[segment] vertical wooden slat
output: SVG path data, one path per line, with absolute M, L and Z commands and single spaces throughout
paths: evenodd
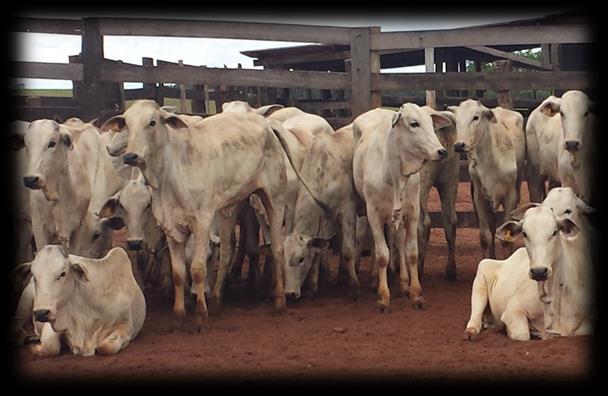
M 144 82 L 143 87 L 145 94 L 144 93 L 144 98 L 157 100 L 156 99 L 156 84 L 154 83 L 145 83 Z M 152 67 L 154 66 L 154 62 L 153 58 L 147 57 L 143 57 L 142 60 L 142 66 L 147 67 Z
M 548 44 L 542 44 L 541 47 L 541 62 L 544 67 L 550 67 L 551 65 L 550 50 L 550 45 Z
M 101 83 L 101 69 L 103 62 L 103 38 L 99 31 L 99 20 L 96 18 L 83 18 L 82 47 L 81 53 L 83 65 L 82 98 L 82 106 L 83 110 L 82 115 L 84 119 L 92 119 L 100 116 L 102 108 L 102 101 L 99 96 L 102 88 Z
M 425 53 L 425 72 L 431 73 L 435 72 L 434 67 L 434 48 L 425 48 L 424 55 Z M 426 90 L 426 105 L 435 109 L 437 108 L 436 97 L 436 92 L 433 90 Z
M 514 108 L 513 102 L 510 90 L 497 90 L 497 102 L 498 106 L 508 109 L 513 110 Z M 493 62 L 496 73 L 508 73 L 512 72 L 512 62 L 509 60 L 498 60 Z
M 186 95 L 186 88 L 184 84 L 179 84 L 180 98 L 180 111 L 184 113 L 188 112 L 187 108 Z M 183 60 L 178 60 L 178 64 L 183 67 Z
M 351 54 L 351 79 L 352 83 L 351 90 L 351 110 L 353 118 L 371 109 L 372 105 L 371 94 L 371 76 L 370 35 L 369 28 L 353 28 L 351 31 L 351 40 L 350 44 Z
M 370 73 L 375 74 L 381 74 L 381 59 L 379 51 L 370 51 Z M 371 108 L 376 108 L 381 107 L 381 91 L 371 91 Z M 371 34 L 380 32 L 380 27 L 373 27 L 369 30 Z
M 481 61 L 477 60 L 475 62 L 475 71 L 477 72 L 481 72 L 482 66 L 482 65 Z M 476 90 L 476 92 L 475 94 L 477 98 L 483 98 L 485 91 L 483 90 Z

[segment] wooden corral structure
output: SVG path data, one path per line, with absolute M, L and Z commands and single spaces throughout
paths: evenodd
M 12 31 L 78 35 L 82 37 L 82 53 L 70 57 L 69 63 L 12 62 L 12 77 L 73 80 L 73 98 L 20 98 L 12 104 L 15 118 L 27 120 L 57 116 L 64 118 L 75 116 L 85 119 L 105 118 L 123 111 L 127 100 L 150 98 L 162 104 L 165 98 L 192 99 L 190 113 L 206 115 L 221 109 L 221 103 L 233 100 L 244 100 L 255 106 L 272 103 L 297 106 L 307 111 L 324 116 L 336 128 L 345 125 L 361 113 L 379 106 L 398 106 L 404 102 L 426 103 L 438 107 L 457 103 L 465 97 L 476 96 L 488 106 L 508 103 L 509 91 L 547 89 L 557 92 L 579 88 L 593 96 L 596 69 L 589 58 L 598 46 L 588 18 L 580 13 L 575 12 L 508 23 L 445 30 L 382 32 L 379 27 L 344 27 L 217 21 L 123 18 L 47 19 L 21 17 L 13 20 Z M 104 58 L 103 43 L 105 35 L 120 36 L 157 36 L 240 39 L 319 43 L 315 45 L 242 52 L 255 59 L 254 64 L 264 66 L 264 70 L 216 68 L 163 61 L 144 58 L 140 66 Z M 381 73 L 381 69 L 425 64 L 426 73 Z M 542 50 L 541 60 L 529 60 L 511 52 L 538 47 Z M 477 223 L 473 213 L 459 213 L 459 226 L 470 226 Z M 516 109 L 526 111 L 542 99 L 524 101 L 516 99 L 513 104 Z M 124 82 L 142 82 L 143 89 L 123 90 Z M 483 62 L 495 62 L 494 71 L 482 71 Z M 475 62 L 476 72 L 465 72 L 467 60 Z M 483 97 L 486 90 L 497 91 L 497 98 Z M 432 214 L 433 224 L 440 227 L 439 214 Z M 461 181 L 469 180 L 465 167 L 461 173 Z M 422 95 L 403 95 L 402 92 L 426 92 Z M 163 83 L 178 84 L 175 88 L 165 87 Z

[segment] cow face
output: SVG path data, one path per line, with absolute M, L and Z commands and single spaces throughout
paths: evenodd
M 128 232 L 127 243 L 128 250 L 138 250 L 142 247 L 145 235 L 144 234 L 145 222 L 152 216 L 151 212 L 152 196 L 150 189 L 146 186 L 140 177 L 136 180 L 130 180 L 120 192 L 106 201 L 99 213 L 100 218 L 113 219 L 119 219 L 123 220 Z
M 312 237 L 296 233 L 292 233 L 285 238 L 284 244 L 285 260 L 286 264 L 285 269 L 285 292 L 288 297 L 294 299 L 298 299 L 301 294 L 301 288 L 312 266 L 314 260 L 328 244 L 328 240 L 322 238 Z
M 69 299 L 74 289 L 77 288 L 79 283 L 88 281 L 88 277 L 86 269 L 80 264 L 72 259 L 76 256 L 69 256 L 63 247 L 59 245 L 48 245 L 39 250 L 29 268 L 34 282 L 35 294 L 33 310 L 33 315 L 35 320 L 41 322 L 49 322 L 53 327 L 57 317 L 57 313 Z
M 581 224 L 584 222 L 583 217 L 596 213 L 597 211 L 585 203 L 581 198 L 577 196 L 572 188 L 568 187 L 561 187 L 559 188 L 554 188 L 550 190 L 542 205 L 551 209 L 558 220 L 562 220 L 568 218 L 577 224 Z
M 455 150 L 460 153 L 467 152 L 475 148 L 483 133 L 487 133 L 488 129 L 488 124 L 497 122 L 496 118 L 492 111 L 483 105 L 478 101 L 469 99 L 460 103 L 459 106 L 450 106 L 449 110 L 455 114 L 457 134 L 456 141 L 454 145 Z
M 559 108 L 564 137 L 564 149 L 572 153 L 575 153 L 583 148 L 583 144 L 585 139 L 585 135 L 591 132 L 592 124 L 589 119 L 593 117 L 591 112 L 592 104 L 586 95 L 580 91 L 568 91 L 562 96 Z
M 88 211 L 79 227 L 70 241 L 70 251 L 80 256 L 92 258 L 101 258 L 112 248 L 112 231 L 120 229 L 124 227 L 123 218 L 114 218 L 102 219 Z
M 401 105 L 400 110 L 393 115 L 389 139 L 396 150 L 408 154 L 408 158 L 412 168 L 415 168 L 423 162 L 429 160 L 441 160 L 447 156 L 447 151 L 440 143 L 435 133 L 435 129 L 440 129 L 450 124 L 451 120 L 440 114 L 429 114 L 415 104 L 409 103 Z M 404 169 L 404 173 L 416 173 L 416 169 Z M 403 164 L 409 168 L 410 164 Z M 420 164 L 415 163 L 420 160 Z
M 545 281 L 552 276 L 552 268 L 561 255 L 560 238 L 570 239 L 578 235 L 579 227 L 569 218 L 558 220 L 551 208 L 543 206 L 537 206 L 527 210 L 522 220 L 518 221 L 510 221 L 502 225 L 496 232 L 497 237 L 504 241 L 511 241 L 519 235 L 523 236 L 530 263 L 530 278 L 537 281 Z
M 31 189 L 44 189 L 49 184 L 54 184 L 65 171 L 68 161 L 68 156 L 67 151 L 73 149 L 72 137 L 66 129 L 55 122 L 51 120 L 36 120 L 29 124 L 28 131 L 24 136 L 24 141 L 28 158 L 27 170 L 23 178 L 24 186 Z

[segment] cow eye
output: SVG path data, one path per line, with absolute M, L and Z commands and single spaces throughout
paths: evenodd
M 63 272 L 58 276 L 57 280 L 62 279 L 66 274 L 65 270 L 64 272 Z
M 155 120 L 151 120 L 149 124 L 150 127 L 154 127 L 156 125 L 156 121 Z
M 410 123 L 410 126 L 413 128 L 418 128 L 420 126 L 418 122 L 414 121 L 415 122 Z
M 565 210 L 564 213 L 565 214 L 570 214 L 572 212 L 571 209 L 570 210 L 569 208 Z
M 298 262 L 298 265 L 301 265 L 303 263 L 304 259 L 304 257 L 301 257 Z
M 552 235 L 553 236 L 557 235 L 557 231 L 558 232 L 556 229 Z
M 151 202 L 149 202 L 146 207 L 146 208 L 150 208 L 151 206 Z
M 479 116 L 477 115 L 476 115 L 473 117 L 473 121 L 475 121 L 479 120 Z
M 522 233 L 523 237 L 527 239 L 527 234 L 524 232 Z
M 50 148 L 55 147 L 56 143 L 57 142 L 51 141 L 48 143 L 48 148 Z
M 100 233 L 98 232 L 94 234 L 92 238 L 92 241 L 94 241 L 100 237 Z

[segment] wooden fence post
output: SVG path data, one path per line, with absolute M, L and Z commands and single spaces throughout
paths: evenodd
M 425 72 L 430 73 L 435 72 L 434 67 L 434 48 L 425 48 L 424 52 L 425 56 Z M 435 109 L 437 108 L 436 99 L 436 92 L 433 90 L 426 90 L 426 105 Z
M 143 83 L 144 97 L 144 98 L 157 100 L 156 84 L 157 83 Z M 142 60 L 142 66 L 147 67 L 152 67 L 154 66 L 154 62 L 153 58 L 147 57 L 143 57 Z
M 180 100 L 180 110 L 183 114 L 188 112 L 186 98 L 186 88 L 184 84 L 179 84 Z M 183 67 L 183 60 L 178 60 L 179 67 Z
M 513 102 L 511 94 L 509 90 L 497 90 L 497 105 L 506 109 L 514 110 Z M 497 60 L 493 62 L 493 64 L 496 72 L 505 73 L 512 72 L 512 64 L 510 60 Z
M 371 78 L 371 74 L 381 74 L 381 59 L 379 51 L 370 51 L 370 80 Z M 370 105 L 372 109 L 377 108 L 382 106 L 381 91 L 371 91 L 371 103 Z M 380 33 L 380 27 L 370 27 L 369 30 L 370 36 L 374 33 Z
M 72 81 L 73 93 L 73 99 L 78 102 L 82 107 L 82 82 L 80 81 Z M 78 55 L 73 55 L 68 57 L 70 65 L 71 64 L 75 64 L 73 63 L 81 64 L 82 62 L 81 56 L 80 54 Z
M 83 67 L 83 79 L 81 87 L 82 98 L 81 102 L 82 106 L 82 115 L 83 119 L 91 119 L 101 116 L 104 95 L 102 94 L 101 73 L 102 64 L 104 60 L 103 51 L 103 37 L 100 33 L 99 28 L 99 20 L 96 18 L 84 18 L 82 21 L 83 26 L 82 33 L 82 47 L 81 52 Z
M 371 109 L 372 105 L 371 92 L 371 72 L 370 39 L 370 28 L 352 28 L 351 33 L 350 51 L 351 57 L 351 113 L 353 118 Z

